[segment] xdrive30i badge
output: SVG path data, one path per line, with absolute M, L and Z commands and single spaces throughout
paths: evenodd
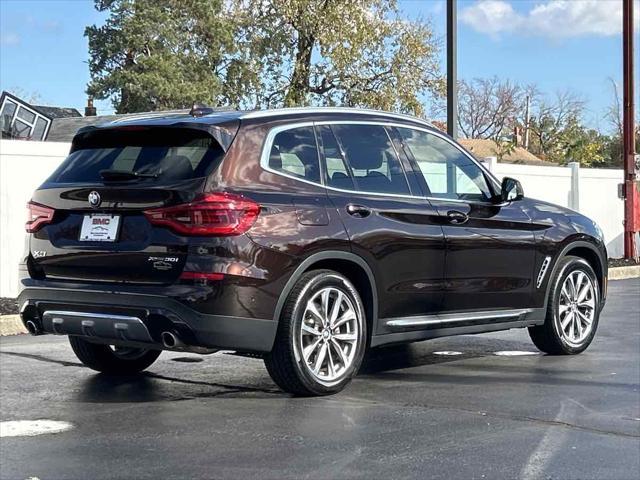
M 101 198 L 98 192 L 96 191 L 91 191 L 88 196 L 88 201 L 90 206 L 96 208 L 94 207 L 98 207 L 101 203 Z

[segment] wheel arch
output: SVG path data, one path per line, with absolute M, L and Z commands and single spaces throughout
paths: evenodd
M 373 336 L 378 314 L 378 299 L 375 279 L 372 270 L 363 258 L 351 252 L 339 251 L 325 251 L 311 255 L 301 262 L 286 283 L 278 299 L 274 314 L 274 320 L 279 321 L 284 305 L 295 284 L 304 273 L 311 270 L 323 268 L 330 269 L 342 274 L 352 283 L 362 297 L 368 324 L 369 336 Z
M 553 268 L 547 278 L 548 278 L 546 289 L 544 307 L 547 308 L 550 290 L 552 287 L 551 279 L 555 277 L 561 259 L 570 256 L 578 257 L 584 259 L 593 269 L 596 275 L 600 292 L 600 301 L 602 305 L 606 297 L 607 277 L 607 266 L 606 259 L 603 259 L 601 254 L 596 247 L 592 243 L 585 241 L 573 241 L 566 245 L 557 256 Z

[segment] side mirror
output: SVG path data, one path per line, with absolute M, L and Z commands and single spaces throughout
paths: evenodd
M 516 201 L 520 200 L 524 198 L 524 192 L 521 183 L 517 180 L 509 177 L 505 177 L 502 182 L 501 187 L 501 199 L 503 202 L 512 201 Z

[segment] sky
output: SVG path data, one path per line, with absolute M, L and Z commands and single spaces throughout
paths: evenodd
M 621 0 L 458 0 L 458 72 L 461 79 L 497 77 L 527 84 L 536 83 L 541 91 L 550 95 L 555 92 L 571 89 L 588 101 L 584 120 L 588 125 L 607 131 L 608 126 L 603 114 L 613 98 L 610 77 L 619 83 L 622 77 Z M 40 104 L 74 107 L 82 112 L 86 102 L 85 88 L 89 79 L 87 39 L 83 35 L 85 26 L 104 22 L 105 15 L 95 11 L 93 0 L 0 0 L 0 90 L 16 90 L 24 99 L 37 95 Z M 398 0 L 401 13 L 412 19 L 420 18 L 431 22 L 443 46 L 442 65 L 444 70 L 445 8 L 445 0 Z M 640 40 L 636 32 L 636 83 L 640 92 Z M 108 101 L 96 102 L 99 114 L 113 113 L 113 108 Z M 640 19 L 640 1 L 636 5 L 636 20 Z

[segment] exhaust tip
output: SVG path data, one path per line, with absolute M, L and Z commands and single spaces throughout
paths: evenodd
M 166 331 L 161 334 L 162 341 L 164 346 L 168 348 L 175 348 L 179 343 L 179 341 L 177 337 L 171 332 Z
M 28 320 L 25 324 L 27 330 L 30 334 L 35 336 L 40 334 L 41 332 L 38 326 L 34 321 L 30 320 Z

